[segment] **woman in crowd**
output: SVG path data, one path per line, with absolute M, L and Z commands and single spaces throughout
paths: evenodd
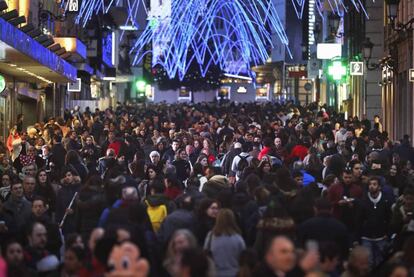
M 204 247 L 205 250 L 211 253 L 211 256 L 215 264 L 217 277 L 232 277 L 236 275 L 239 270 L 239 259 L 242 252 L 245 248 L 245 243 L 241 235 L 241 231 L 237 225 L 235 217 L 233 213 L 230 209 L 221 209 L 217 215 L 216 222 L 211 232 L 210 231 L 205 240 Z
M 42 169 L 40 170 L 39 170 L 36 176 L 36 180 L 35 195 L 38 195 L 44 198 L 49 208 L 49 211 L 50 215 L 55 211 L 56 205 L 56 193 L 50 181 L 47 173 L 46 170 Z
M 208 198 L 201 200 L 198 208 L 196 221 L 195 234 L 200 245 L 204 245 L 205 239 L 208 233 L 213 229 L 219 210 L 219 203 L 215 200 Z

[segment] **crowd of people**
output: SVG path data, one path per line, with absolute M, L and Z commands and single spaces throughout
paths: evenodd
M 114 108 L 81 111 L 78 107 L 65 113 L 63 118 L 51 118 L 26 128 L 24 115 L 11 130 L 0 157 L 0 241 L 1 245 L 0 276 L 79 276 L 83 277 L 118 276 L 226 277 L 273 276 L 326 276 L 363 277 L 370 276 L 403 277 L 414 276 L 414 152 L 408 135 L 397 141 L 391 141 L 378 116 L 373 119 L 351 117 L 347 118 L 327 108 L 313 104 L 303 107 L 288 103 L 229 103 L 119 105 Z

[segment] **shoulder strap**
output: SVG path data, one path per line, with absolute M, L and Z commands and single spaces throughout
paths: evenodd
M 207 249 L 205 250 L 211 251 L 211 246 L 212 244 L 213 234 L 211 230 L 209 234 L 208 233 L 207 244 Z

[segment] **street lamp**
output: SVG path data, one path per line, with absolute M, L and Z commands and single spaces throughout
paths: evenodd
M 366 68 L 369 70 L 375 70 L 379 68 L 379 64 L 373 63 L 370 64 L 369 62 L 372 56 L 372 52 L 374 45 L 375 44 L 371 42 L 369 37 L 366 37 L 364 41 L 362 43 L 362 50 L 363 58 L 366 64 Z
M 401 32 L 409 31 L 413 30 L 414 20 L 414 18 L 411 18 L 408 22 L 404 23 L 400 23 L 400 22 L 395 23 L 398 13 L 398 9 L 400 1 L 401 0 L 385 0 L 385 2 L 387 6 L 387 11 L 388 17 L 391 23 L 391 26 L 394 31 Z

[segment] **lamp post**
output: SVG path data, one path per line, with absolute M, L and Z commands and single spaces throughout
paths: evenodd
M 397 32 L 401 32 L 412 31 L 414 27 L 414 17 L 409 20 L 409 21 L 405 23 L 395 22 L 396 19 L 398 15 L 398 9 L 400 1 L 401 0 L 385 0 L 385 2 L 387 6 L 387 14 L 391 24 L 390 24 L 393 30 Z
M 362 43 L 362 50 L 363 58 L 365 62 L 367 70 L 371 71 L 372 70 L 376 70 L 378 69 L 380 65 L 377 63 L 372 63 L 370 64 L 369 62 L 372 57 L 372 53 L 374 45 L 374 43 L 372 43 L 369 37 L 366 37 L 364 41 Z

